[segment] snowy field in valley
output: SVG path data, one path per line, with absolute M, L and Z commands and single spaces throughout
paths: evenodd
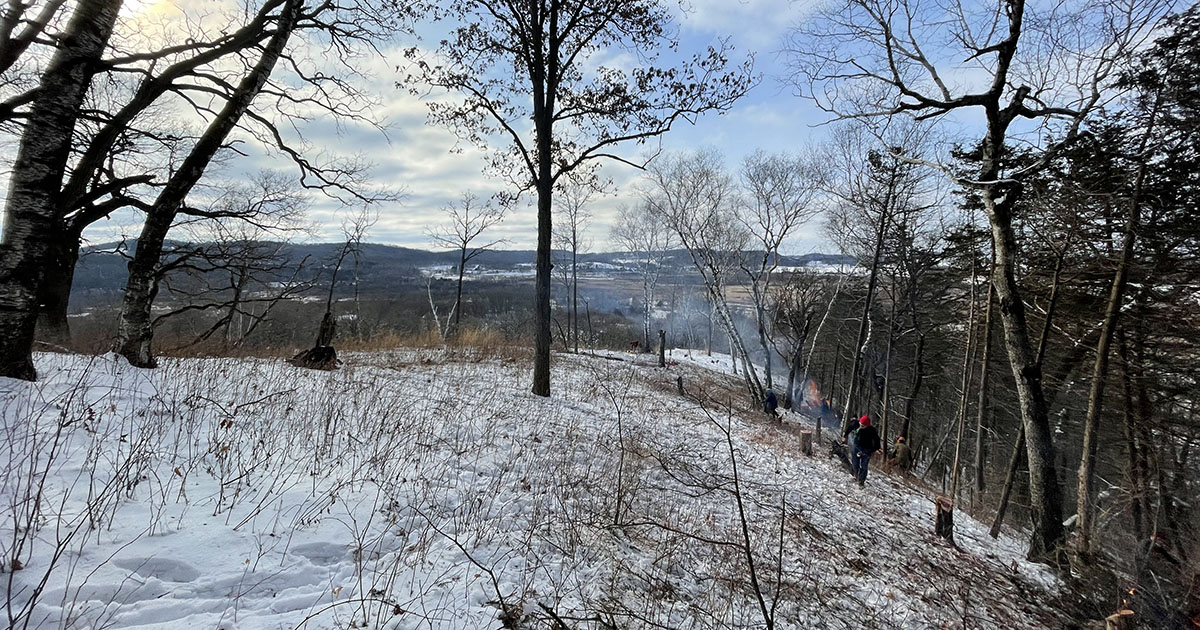
M 643 357 L 555 356 L 553 398 L 531 396 L 527 361 L 456 350 L 414 350 L 350 355 L 337 372 L 309 372 L 272 359 L 165 359 L 158 370 L 138 370 L 111 356 L 36 355 L 39 383 L 0 380 L 4 435 L 3 519 L 0 529 L 9 622 L 19 628 L 269 629 L 314 628 L 762 628 L 768 615 L 778 628 L 1051 628 L 1065 625 L 1053 608 L 1062 586 L 1045 568 L 1024 561 L 1021 542 L 1005 535 L 995 542 L 966 514 L 957 514 L 957 551 L 932 537 L 932 500 L 925 492 L 875 471 L 862 490 L 820 449 L 813 459 L 800 454 L 795 428 L 677 395 L 676 374 L 690 392 L 725 401 L 738 385 L 699 360 L 660 370 Z

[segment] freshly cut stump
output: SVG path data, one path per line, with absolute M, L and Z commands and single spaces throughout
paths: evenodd
M 813 432 L 810 430 L 805 430 L 800 432 L 801 442 L 801 451 L 807 456 L 811 457 L 813 454 Z
M 953 543 L 953 502 L 950 498 L 942 496 L 937 498 L 935 503 L 936 507 L 935 532 L 938 536 L 943 538 Z

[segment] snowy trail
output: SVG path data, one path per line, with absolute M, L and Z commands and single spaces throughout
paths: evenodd
M 0 381 L 4 475 L 0 551 L 22 568 L 1 575 L 8 583 L 7 612 L 20 628 L 442 628 L 555 627 L 554 616 L 578 628 L 620 627 L 733 628 L 762 626 L 762 615 L 749 582 L 725 429 L 730 429 L 754 560 L 765 595 L 781 628 L 1041 628 L 1063 625 L 1041 602 L 1055 597 L 1061 586 L 1043 567 L 1024 562 L 1018 540 L 988 538 L 985 527 L 962 514 L 956 518 L 958 551 L 937 544 L 931 534 L 932 501 L 919 491 L 875 471 L 863 490 L 828 460 L 801 456 L 794 432 L 758 418 L 705 409 L 674 394 L 676 374 L 710 394 L 737 390 L 727 377 L 686 362 L 666 370 L 581 356 L 557 356 L 553 399 L 527 394 L 528 367 L 520 361 L 460 351 L 414 350 L 349 356 L 345 368 L 328 374 L 298 369 L 279 361 L 219 359 L 166 360 L 158 370 L 139 371 L 112 357 L 37 355 L 41 382 Z

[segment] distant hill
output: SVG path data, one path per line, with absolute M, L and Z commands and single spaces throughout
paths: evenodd
M 456 251 L 433 251 L 390 245 L 370 243 L 363 245 L 359 263 L 360 291 L 366 294 L 383 293 L 414 284 L 421 276 L 420 270 L 441 266 L 455 267 L 459 257 Z M 85 302 L 106 300 L 119 293 L 125 282 L 127 260 L 123 254 L 114 253 L 118 243 L 107 243 L 84 248 L 77 269 L 73 287 L 73 298 L 81 298 Z M 469 262 L 472 267 L 498 271 L 512 271 L 531 266 L 536 263 L 536 252 L 532 250 L 496 250 L 482 253 Z M 305 259 L 309 265 L 321 266 L 332 263 L 342 247 L 341 243 L 294 244 L 288 248 L 289 256 L 296 264 Z M 627 252 L 599 252 L 580 254 L 580 262 L 593 264 L 588 267 L 619 273 L 623 270 L 632 270 L 628 262 L 633 256 Z M 779 264 L 786 267 L 853 264 L 853 258 L 841 255 L 815 253 L 796 256 L 783 256 Z M 690 258 L 685 250 L 674 250 L 671 257 L 673 264 L 686 270 L 690 268 Z M 128 241 L 124 249 L 128 252 L 135 248 L 137 241 Z M 566 255 L 566 251 L 555 251 L 556 259 Z

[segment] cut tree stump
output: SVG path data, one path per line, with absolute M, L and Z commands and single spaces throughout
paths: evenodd
M 291 359 L 289 362 L 298 367 L 321 370 L 332 370 L 336 369 L 339 363 L 336 352 L 333 346 L 318 346 L 301 352 Z
M 813 456 L 813 432 L 810 430 L 804 430 L 800 432 L 801 440 L 801 449 L 804 454 L 809 457 Z
M 935 502 L 936 507 L 935 532 L 939 536 L 953 543 L 953 502 L 950 498 L 942 496 L 937 498 Z
M 1106 618 L 1106 630 L 1132 630 L 1134 627 L 1133 618 L 1134 620 L 1134 613 L 1132 610 L 1124 609 L 1118 611 Z
M 678 393 L 681 397 L 686 396 L 686 394 L 683 383 L 682 375 L 677 375 L 676 382 Z

